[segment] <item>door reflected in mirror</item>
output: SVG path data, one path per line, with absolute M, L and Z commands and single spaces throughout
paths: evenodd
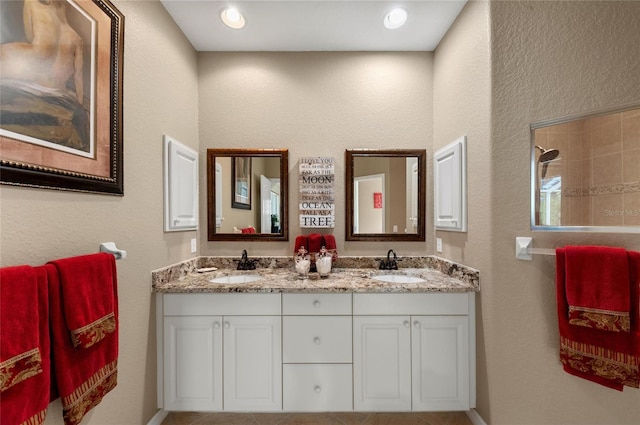
M 412 241 L 425 240 L 425 172 L 426 150 L 346 150 L 346 206 L 347 228 L 346 240 L 399 240 Z
M 640 108 L 636 106 L 601 113 L 531 124 L 531 214 L 532 228 L 536 230 L 590 231 L 622 232 L 633 233 L 640 232 L 640 134 Z
M 236 149 L 207 149 L 207 160 L 208 236 L 208 240 L 247 240 L 259 241 L 288 240 L 287 213 L 288 151 L 271 149 L 260 150 Z

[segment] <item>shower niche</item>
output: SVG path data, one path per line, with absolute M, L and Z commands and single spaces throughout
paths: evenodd
M 531 127 L 531 221 L 533 230 L 586 231 L 628 233 L 640 233 L 640 104 L 604 112 L 534 123 Z

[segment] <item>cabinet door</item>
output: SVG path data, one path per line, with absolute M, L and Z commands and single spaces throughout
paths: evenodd
M 389 316 L 383 317 L 355 316 L 354 321 L 354 357 L 353 361 L 354 373 L 354 411 L 405 411 L 411 409 L 411 332 L 409 316 Z
M 277 411 L 282 409 L 282 365 L 281 342 L 281 316 L 225 316 L 223 321 L 224 333 L 224 360 L 225 364 L 224 381 L 224 409 L 235 411 Z
M 173 231 L 196 230 L 198 223 L 198 153 L 170 137 L 164 135 L 164 168 L 165 231 Z
M 465 232 L 467 227 L 466 206 L 466 136 L 463 136 L 435 153 L 434 158 L 434 206 L 435 212 L 434 217 L 436 229 L 443 230 L 460 231 Z
M 469 395 L 469 377 L 468 316 L 415 316 L 411 318 L 413 323 L 412 336 L 412 352 L 413 410 L 468 410 L 470 406 Z
M 181 317 L 169 316 L 164 318 L 164 409 L 170 411 L 209 411 L 222 409 L 222 345 L 221 316 L 185 316 Z

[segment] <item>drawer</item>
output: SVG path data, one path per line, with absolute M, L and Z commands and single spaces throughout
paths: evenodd
M 283 294 L 283 315 L 351 315 L 352 309 L 352 299 L 351 294 Z
M 281 315 L 281 299 L 280 294 L 231 294 L 192 293 L 188 294 L 163 294 L 164 316 L 199 315 Z
M 352 363 L 352 317 L 316 316 L 283 316 L 283 363 Z
M 283 411 L 328 411 L 341 412 L 353 410 L 352 397 L 352 364 L 337 364 L 333 365 L 321 364 L 310 365 L 284 364 L 283 369 Z
M 388 293 L 384 294 L 354 294 L 353 307 L 354 315 L 468 315 L 469 309 L 470 295 L 467 293 L 427 293 L 391 294 Z

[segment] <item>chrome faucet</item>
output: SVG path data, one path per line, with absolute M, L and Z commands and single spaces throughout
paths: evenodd
M 251 261 L 248 257 L 246 249 L 243 249 L 241 258 L 238 263 L 237 270 L 254 270 L 256 269 L 255 260 L 251 259 Z
M 398 268 L 397 261 L 401 261 L 397 258 L 396 252 L 392 249 L 389 249 L 387 254 L 387 258 L 380 261 L 379 269 L 384 270 L 397 270 Z M 392 252 L 393 254 L 393 260 L 391 257 Z

